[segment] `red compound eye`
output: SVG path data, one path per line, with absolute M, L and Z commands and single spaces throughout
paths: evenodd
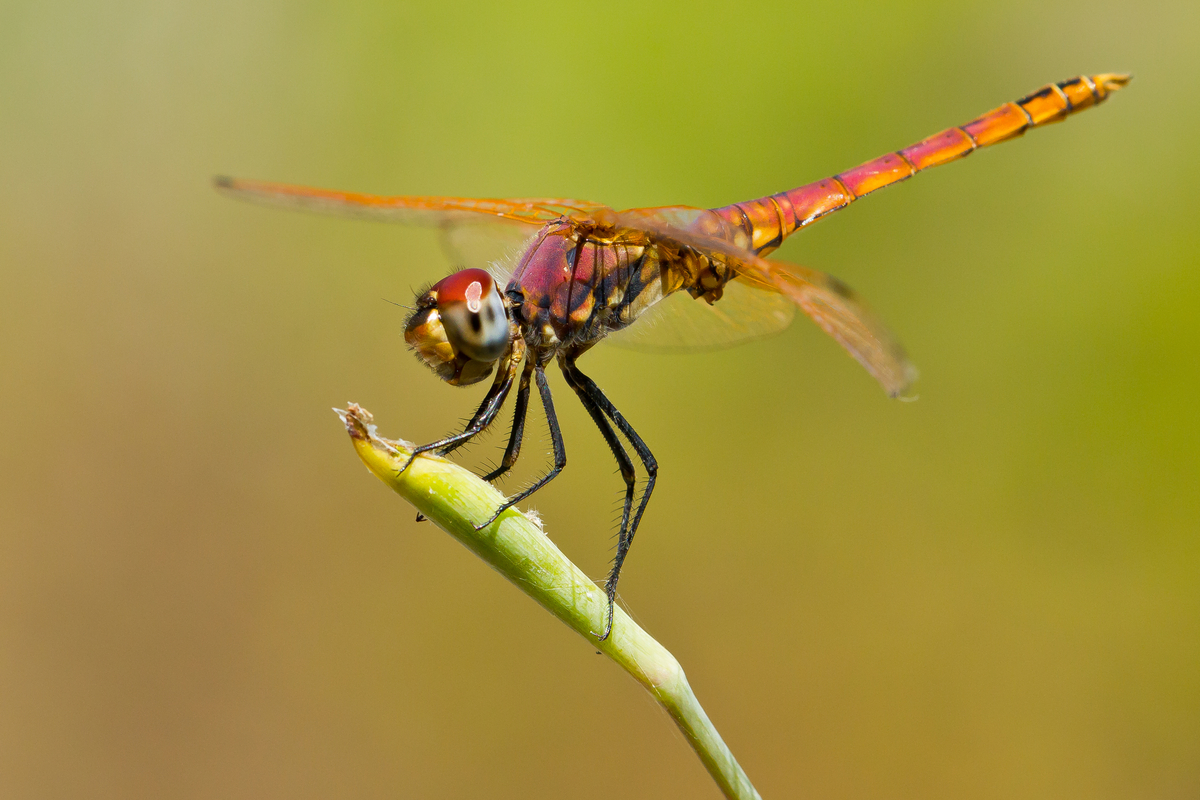
M 483 269 L 465 269 L 446 277 L 431 289 L 437 296 L 437 310 L 445 336 L 457 355 L 464 355 L 473 360 L 486 363 L 495 362 L 509 346 L 510 332 L 506 306 L 491 276 Z
M 440 309 L 452 303 L 465 303 L 470 313 L 478 313 L 484 301 L 493 290 L 493 281 L 489 273 L 484 270 L 472 268 L 456 272 L 439 281 L 433 288 L 436 292 Z

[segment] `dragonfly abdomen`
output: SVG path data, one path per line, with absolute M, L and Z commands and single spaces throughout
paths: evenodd
M 1020 136 L 1030 128 L 1061 121 L 1072 114 L 1098 104 L 1129 82 L 1131 76 L 1118 74 L 1100 74 L 1092 76 L 1081 76 L 1047 86 L 1015 102 L 1010 102 L 966 124 L 948 129 L 901 150 L 876 158 L 846 172 L 791 190 L 713 210 L 747 238 L 742 244 L 762 256 L 778 247 L 787 236 L 825 215 L 843 208 L 866 194 L 904 180 L 923 170 L 964 157 L 977 149 Z

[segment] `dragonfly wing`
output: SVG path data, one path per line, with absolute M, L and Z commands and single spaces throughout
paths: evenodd
M 757 289 L 777 292 L 788 298 L 841 345 L 894 397 L 901 395 L 916 377 L 916 371 L 893 335 L 840 280 L 815 270 L 759 257 L 741 245 L 747 234 L 734 229 L 714 212 L 683 207 L 670 207 L 661 209 L 636 209 L 615 214 L 619 224 L 642 232 L 661 244 L 676 248 L 687 248 L 728 265 L 738 273 L 738 279 Z
M 584 222 L 606 207 L 599 204 L 560 198 L 480 199 L 449 197 L 409 196 L 384 196 L 314 188 L 267 182 L 219 177 L 215 181 L 216 188 L 224 194 L 260 204 L 353 218 L 377 220 L 419 225 L 441 226 L 474 220 L 490 219 L 519 225 L 540 226 L 564 217 Z
M 499 223 L 486 220 L 480 223 L 466 222 L 442 225 L 439 232 L 443 251 L 451 264 L 457 268 L 476 267 L 488 269 L 502 286 L 506 285 L 517 262 L 539 230 L 529 225 Z
M 605 341 L 622 348 L 647 352 L 669 353 L 698 352 L 725 348 L 774 335 L 788 327 L 794 317 L 796 306 L 790 299 L 777 292 L 758 290 L 737 279 L 726 285 L 721 299 L 713 304 L 692 297 L 686 292 L 676 292 L 652 306 L 631 325 L 607 337 Z
M 775 261 L 767 261 L 765 275 L 806 314 L 839 343 L 879 382 L 891 397 L 899 397 L 917 377 L 917 372 L 897 340 L 857 297 L 853 291 L 838 279 L 816 270 Z
M 385 196 L 321 189 L 267 182 L 220 177 L 215 180 L 216 188 L 224 194 L 258 204 L 343 217 L 437 227 L 441 234 L 443 249 L 453 265 L 489 268 L 498 274 L 511 272 L 511 261 L 542 225 L 564 218 L 584 223 L 607 208 L 599 204 L 563 198 L 476 199 L 451 197 Z
M 755 262 L 767 263 L 742 245 L 745 235 L 713 211 L 685 206 L 633 209 L 614 213 L 613 217 L 618 225 L 641 232 L 660 244 L 665 244 L 676 249 L 689 248 L 703 255 L 710 256 L 723 263 L 751 265 Z M 772 281 L 755 279 L 755 270 L 747 266 L 742 278 L 765 289 L 772 289 Z

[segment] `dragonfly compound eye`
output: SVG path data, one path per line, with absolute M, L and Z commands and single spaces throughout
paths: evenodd
M 479 269 L 467 269 L 452 274 L 432 287 L 437 295 L 437 306 L 447 337 L 456 350 L 476 361 L 493 362 L 503 355 L 509 343 L 509 326 L 504 304 L 494 281 L 486 271 Z
M 509 343 L 509 324 L 505 306 L 494 281 L 485 270 L 468 269 L 454 273 L 436 284 L 417 299 L 417 309 L 406 322 L 405 339 L 421 359 L 443 379 L 454 385 L 465 385 L 477 382 L 490 374 L 494 364 L 507 350 Z

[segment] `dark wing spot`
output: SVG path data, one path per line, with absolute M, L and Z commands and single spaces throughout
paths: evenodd
M 846 299 L 853 300 L 857 299 L 855 292 L 846 284 L 839 279 L 833 276 L 827 276 L 829 280 L 828 284 L 830 289 L 840 296 Z

